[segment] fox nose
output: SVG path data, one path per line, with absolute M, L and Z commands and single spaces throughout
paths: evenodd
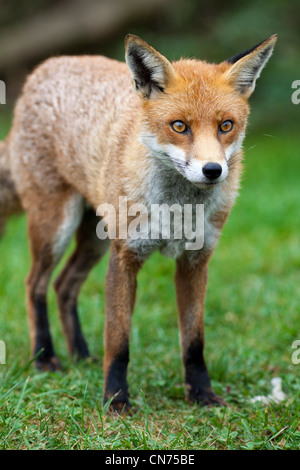
M 222 168 L 220 164 L 216 163 L 206 163 L 202 170 L 205 177 L 211 180 L 216 179 L 220 176 L 222 172 Z

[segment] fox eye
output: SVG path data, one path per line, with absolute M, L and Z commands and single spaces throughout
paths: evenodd
M 183 133 L 187 132 L 188 128 L 188 126 L 182 121 L 176 121 L 172 123 L 171 122 L 171 127 L 175 132 L 179 133 Z
M 219 128 L 220 132 L 225 133 L 226 133 L 230 132 L 233 128 L 233 122 L 231 120 L 227 120 L 225 121 L 219 125 Z

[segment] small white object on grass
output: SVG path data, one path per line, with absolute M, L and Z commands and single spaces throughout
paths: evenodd
M 257 402 L 261 402 L 267 404 L 268 404 L 272 402 L 278 403 L 284 401 L 286 397 L 283 391 L 282 390 L 282 380 L 280 377 L 276 377 L 271 380 L 272 390 L 271 394 L 267 396 L 257 396 L 251 399 L 251 403 Z

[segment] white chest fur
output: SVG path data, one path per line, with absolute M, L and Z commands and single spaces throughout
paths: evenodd
M 184 208 L 188 205 L 192 215 L 194 230 L 200 229 L 203 233 L 196 233 L 196 238 L 200 239 L 204 237 L 200 248 L 196 247 L 200 244 L 194 242 L 191 246 L 191 239 L 186 237 L 184 227 L 181 232 L 183 234 L 178 239 L 174 234 L 174 222 L 175 218 L 171 218 L 170 236 L 166 238 L 163 232 L 163 224 L 160 224 L 158 237 L 153 238 L 151 231 L 151 224 L 148 225 L 147 234 L 135 239 L 127 238 L 127 244 L 144 259 L 157 249 L 164 255 L 175 259 L 181 256 L 184 251 L 188 251 L 192 257 L 196 250 L 202 249 L 206 251 L 212 249 L 215 245 L 218 238 L 219 232 L 211 220 L 213 215 L 223 209 L 228 203 L 222 185 L 216 185 L 215 187 L 207 189 L 200 189 L 196 187 L 173 169 L 167 167 L 159 162 L 156 163 L 154 158 L 152 164 L 147 172 L 143 183 L 141 187 L 135 195 L 134 199 L 142 203 L 147 207 L 149 214 L 153 213 L 151 208 L 163 205 L 170 208 L 175 205 L 182 208 L 182 214 L 184 214 Z M 201 212 L 196 207 L 202 205 L 202 223 L 196 224 L 196 218 Z

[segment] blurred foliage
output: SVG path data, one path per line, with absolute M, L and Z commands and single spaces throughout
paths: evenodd
M 250 129 L 260 130 L 264 133 L 271 134 L 279 129 L 299 128 L 299 118 L 300 106 L 294 105 L 291 101 L 292 90 L 291 85 L 294 80 L 300 79 L 299 63 L 300 55 L 300 30 L 299 26 L 300 10 L 300 0 L 277 0 L 267 1 L 255 0 L 244 2 L 234 0 L 228 3 L 220 0 L 188 0 L 182 1 L 172 0 L 167 6 L 150 18 L 146 17 L 138 21 L 128 22 L 124 30 L 115 32 L 105 40 L 77 44 L 67 47 L 62 45 L 61 49 L 52 51 L 57 54 L 97 53 L 124 60 L 124 36 L 129 32 L 139 35 L 169 58 L 175 60 L 181 57 L 192 57 L 219 62 L 258 43 L 273 33 L 279 33 L 279 39 L 273 56 L 263 72 L 251 101 L 252 107 L 255 111 L 255 119 L 250 117 Z M 33 0 L 21 2 L 11 0 L 2 2 L 0 22 L 0 39 L 3 30 L 14 24 L 19 23 L 58 4 L 70 5 L 70 15 L 72 15 L 72 0 Z M 35 65 L 30 63 L 30 68 Z
M 18 0 L 1 0 L 0 21 L 0 27 L 8 27 L 13 24 L 21 22 L 35 14 L 44 10 L 56 4 L 64 3 L 71 3 L 72 0 L 68 0 L 68 2 L 64 0 L 26 0 L 21 2 Z M 1 36 L 1 30 L 0 33 Z

